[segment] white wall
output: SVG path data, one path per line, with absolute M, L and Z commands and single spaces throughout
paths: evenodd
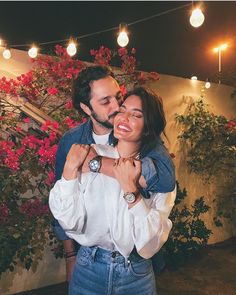
M 236 116 L 236 99 L 231 99 L 231 93 L 233 92 L 233 88 L 225 85 L 211 83 L 211 87 L 207 89 L 204 88 L 205 82 L 197 81 L 165 75 L 161 75 L 160 81 L 147 84 L 152 88 L 163 98 L 164 106 L 166 113 L 167 123 L 166 133 L 170 142 L 166 142 L 170 152 L 176 155 L 174 161 L 176 168 L 176 176 L 181 188 L 186 188 L 188 193 L 186 200 L 187 204 L 192 204 L 196 198 L 204 196 L 206 202 L 211 208 L 202 218 L 206 224 L 213 232 L 209 240 L 210 244 L 222 241 L 236 234 L 236 229 L 226 222 L 224 227 L 216 227 L 213 222 L 213 217 L 215 217 L 216 213 L 213 200 L 216 196 L 216 187 L 212 184 L 204 184 L 201 178 L 195 174 L 190 174 L 187 168 L 185 154 L 177 138 L 181 132 L 180 128 L 175 121 L 175 114 L 183 114 L 185 111 L 189 103 L 200 98 L 201 90 L 205 89 L 204 93 L 205 93 L 203 101 L 208 104 L 211 111 L 217 115 L 221 114 L 230 119 Z

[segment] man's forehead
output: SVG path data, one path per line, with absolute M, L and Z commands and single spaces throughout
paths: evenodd
M 119 91 L 120 93 L 120 88 L 116 80 L 110 76 L 99 80 L 93 81 L 91 85 L 91 99 L 93 98 L 97 100 L 103 99 L 103 98 L 111 96 L 115 96 Z

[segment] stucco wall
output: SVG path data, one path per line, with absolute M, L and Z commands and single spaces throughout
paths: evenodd
M 162 96 L 168 124 L 166 130 L 169 140 L 166 144 L 171 152 L 177 156 L 174 160 L 176 166 L 177 178 L 182 188 L 185 187 L 188 192 L 187 202 L 191 205 L 196 197 L 205 196 L 206 201 L 211 207 L 213 204 L 213 199 L 215 196 L 215 188 L 211 185 L 207 186 L 203 184 L 201 179 L 195 175 L 188 172 L 184 152 L 181 148 L 177 139 L 180 130 L 175 121 L 175 113 L 182 114 L 185 110 L 189 102 L 200 97 L 202 87 L 204 87 L 205 82 L 196 81 L 165 75 L 161 75 L 160 81 L 147 84 L 158 92 Z M 49 250 L 46 249 L 44 259 L 39 265 L 36 272 L 27 271 L 20 269 L 13 273 L 7 273 L 3 275 L 0 281 L 0 294 L 5 295 L 41 287 L 65 281 L 65 268 L 64 261 L 59 259 L 55 259 Z M 224 85 L 212 84 L 210 89 L 205 90 L 205 96 L 204 100 L 210 105 L 213 112 L 217 114 L 222 114 L 229 118 L 235 116 L 235 101 L 231 99 L 232 88 Z M 28 70 L 31 66 L 26 53 L 23 54 L 17 50 L 18 58 L 15 55 L 15 60 L 11 60 L 11 66 L 7 67 L 7 61 L 0 60 L 1 70 L 0 77 L 8 73 L 7 77 L 13 77 Z M 216 228 L 213 223 L 214 210 L 211 210 L 205 217 L 206 224 L 213 230 L 213 234 L 208 242 L 213 243 L 221 241 L 235 234 L 235 230 L 228 225 L 222 228 Z
M 214 225 L 213 218 L 215 215 L 215 204 L 213 200 L 216 196 L 216 190 L 215 185 L 203 183 L 202 179 L 193 173 L 191 175 L 187 169 L 185 153 L 177 138 L 180 133 L 180 126 L 177 125 L 175 121 L 175 115 L 184 113 L 189 103 L 198 99 L 202 93 L 202 88 L 204 91 L 204 102 L 208 104 L 211 111 L 218 115 L 222 114 L 228 118 L 233 118 L 236 114 L 236 100 L 231 98 L 233 88 L 225 85 L 216 84 L 212 83 L 209 89 L 204 88 L 205 82 L 197 81 L 191 81 L 190 79 L 186 79 L 165 75 L 161 75 L 160 82 L 151 83 L 147 84 L 156 91 L 163 99 L 167 120 L 166 134 L 167 134 L 169 141 L 165 141 L 168 147 L 170 152 L 175 154 L 174 162 L 176 166 L 176 174 L 181 188 L 187 188 L 188 196 L 186 199 L 187 204 L 192 204 L 196 198 L 204 196 L 206 202 L 211 208 L 208 213 L 202 216 L 206 224 L 213 232 L 209 240 L 209 244 L 215 243 L 226 239 L 236 234 L 236 229 L 232 227 L 230 223 L 225 223 L 224 227 L 217 227 Z

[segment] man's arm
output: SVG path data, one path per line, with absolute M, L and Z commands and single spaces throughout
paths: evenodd
M 66 262 L 66 275 L 67 281 L 69 281 L 71 277 L 76 257 L 77 249 L 77 244 L 65 234 L 65 232 L 56 219 L 52 220 L 52 225 L 53 231 L 56 236 L 58 240 L 62 241 L 64 249 Z M 65 138 L 62 138 L 59 144 L 56 156 L 56 164 L 55 168 L 56 180 L 58 180 L 61 178 L 63 170 L 67 155 L 65 147 Z
M 144 197 L 148 197 L 150 192 L 159 192 L 163 193 L 173 191 L 175 187 L 175 168 L 171 158 L 167 150 L 164 146 L 160 141 L 154 149 L 145 156 L 142 160 L 142 174 L 139 180 L 140 187 L 140 191 Z M 106 157 L 102 157 L 102 164 L 99 172 L 109 176 L 115 178 L 113 170 L 114 159 Z M 90 148 L 90 151 L 84 163 L 83 167 L 82 172 L 88 172 L 89 170 L 88 165 L 89 161 L 97 155 L 96 151 L 92 148 Z

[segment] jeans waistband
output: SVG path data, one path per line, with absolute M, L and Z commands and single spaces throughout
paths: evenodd
M 87 247 L 89 246 L 82 246 L 81 245 L 80 250 L 85 251 L 91 255 L 92 255 L 94 259 L 96 256 L 96 260 L 105 261 L 113 260 L 115 262 L 119 263 L 123 263 L 126 259 L 121 253 L 117 251 L 107 250 L 103 248 L 101 248 L 97 246 Z M 134 249 L 131 253 L 127 260 L 135 262 L 137 262 L 144 259 L 137 253 L 136 249 Z

